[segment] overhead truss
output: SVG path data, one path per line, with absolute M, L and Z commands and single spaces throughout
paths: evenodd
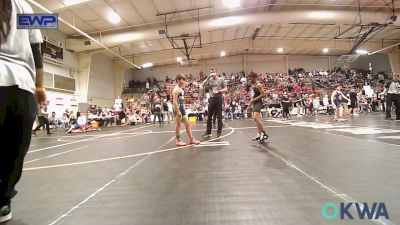
M 358 13 L 354 23 L 351 27 L 343 31 L 340 31 L 340 26 L 338 29 L 338 33 L 335 37 L 335 39 L 347 39 L 353 40 L 353 45 L 351 49 L 348 54 L 352 54 L 356 51 L 358 47 L 369 41 L 369 40 L 375 36 L 389 25 L 393 24 L 397 20 L 397 16 L 395 15 L 394 0 L 382 0 L 386 6 L 388 10 L 388 16 L 384 23 L 373 22 L 368 24 L 363 23 L 361 13 L 362 15 L 362 8 L 360 0 L 358 0 Z

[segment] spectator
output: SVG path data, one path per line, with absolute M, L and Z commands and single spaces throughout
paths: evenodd
M 61 127 L 64 129 L 68 127 L 69 122 L 69 118 L 68 118 L 66 113 L 63 113 L 63 116 L 61 118 L 61 125 L 62 123 Z
M 53 113 L 49 116 L 48 121 L 49 119 L 49 125 L 54 125 L 52 126 L 57 127 L 57 123 L 56 114 L 55 112 L 51 112 Z
M 168 104 L 166 99 L 163 100 L 162 109 L 162 113 L 163 117 L 162 115 L 163 121 L 165 123 L 170 123 L 170 118 L 168 116 Z
M 150 88 L 150 84 L 148 80 L 145 85 L 146 85 L 146 93 L 149 92 Z
M 283 112 L 283 118 L 285 119 L 289 119 L 290 113 L 289 109 L 291 104 L 291 103 L 286 93 L 285 93 L 282 98 L 281 101 L 281 105 Z
M 47 134 L 53 134 L 50 130 L 49 122 L 48 118 L 47 107 L 46 105 L 41 105 L 40 108 L 40 110 L 38 114 L 39 125 L 33 130 L 33 133 L 36 137 L 36 132 L 42 127 L 47 130 Z
M 161 109 L 162 111 L 161 107 L 162 108 L 161 104 L 158 99 L 157 101 L 154 105 L 153 112 L 154 115 L 153 120 L 153 124 L 155 124 L 156 118 L 157 116 L 159 124 L 161 125 L 162 121 L 162 114 Z
M 80 132 L 82 132 L 86 131 L 86 122 L 87 124 L 86 116 L 83 114 L 82 114 L 77 118 L 77 122 L 76 123 L 71 125 L 71 126 L 67 131 L 66 133 L 70 133 L 74 130 L 80 129 Z

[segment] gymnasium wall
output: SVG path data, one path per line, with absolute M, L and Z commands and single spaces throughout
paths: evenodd
M 78 91 L 76 92 L 79 96 L 79 102 L 83 102 L 83 103 L 87 102 L 88 96 L 89 79 L 90 71 L 91 55 L 89 54 L 79 54 L 78 57 L 78 70 L 76 78 L 77 88 Z
M 52 90 L 47 90 L 47 99 L 50 102 L 48 108 L 49 112 L 56 112 L 56 117 L 61 117 L 65 109 L 72 110 L 76 112 L 78 109 L 78 102 L 80 99 L 79 93 L 80 95 L 81 86 L 79 82 L 79 59 L 78 55 L 68 50 L 64 49 L 63 62 L 63 66 L 54 65 L 49 63 L 43 62 L 43 70 L 47 73 L 64 76 L 75 79 L 75 85 L 76 91 L 74 94 L 70 94 L 62 93 L 62 91 Z M 56 30 L 41 30 L 42 34 L 56 39 L 61 42 L 65 45 L 66 35 Z M 46 87 L 53 87 L 53 85 L 45 82 Z M 75 73 L 71 71 L 76 71 Z M 87 86 L 83 84 L 82 86 Z
M 388 54 L 391 67 L 392 73 L 395 74 L 400 74 L 400 53 L 398 52 L 392 52 Z
M 276 73 L 285 73 L 287 72 L 286 65 L 285 56 L 281 55 L 249 55 L 245 57 L 247 62 L 246 67 L 247 72 L 249 72 L 253 71 L 257 73 L 265 73 L 269 72 Z M 245 67 L 243 70 L 245 71 Z
M 114 62 L 113 64 L 114 78 L 114 99 L 120 97 L 121 97 L 122 89 L 122 87 L 123 79 L 126 68 L 125 68 L 118 64 Z
M 318 70 L 316 71 L 330 69 L 335 67 L 339 67 L 341 66 L 336 63 L 338 58 L 337 56 L 324 56 L 326 57 L 320 56 L 310 56 L 306 57 L 300 56 L 290 55 L 292 56 L 288 56 L 288 60 L 289 68 L 293 69 L 296 68 L 302 68 L 306 70 L 307 71 Z
M 210 68 L 215 68 L 217 69 L 219 73 L 225 72 L 227 74 L 235 73 L 235 74 L 243 70 L 243 56 L 234 56 L 230 57 L 225 57 L 202 61 L 201 64 L 203 65 L 201 69 L 204 69 L 201 71 L 209 73 L 208 72 Z M 198 70 L 197 75 L 199 72 Z M 179 67 L 178 70 L 179 72 Z
M 369 70 L 369 63 L 373 64 L 372 65 L 373 73 L 393 71 L 392 70 L 388 54 L 379 53 L 368 56 L 369 55 L 363 55 L 359 56 L 355 62 L 354 61 L 350 68 Z
M 90 68 L 89 81 L 88 92 L 87 94 L 88 98 L 93 99 L 93 104 L 104 106 L 105 104 L 109 107 L 113 105 L 114 103 L 114 63 L 111 59 L 101 53 L 97 53 L 92 55 L 91 59 Z

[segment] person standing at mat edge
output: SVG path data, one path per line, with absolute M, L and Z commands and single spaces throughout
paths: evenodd
M 46 101 L 45 89 L 43 87 L 43 66 L 40 49 L 40 44 L 43 40 L 39 30 L 17 29 L 17 14 L 29 14 L 33 13 L 31 6 L 24 0 L 1 0 L 0 3 L 0 135 L 3 145 L 0 154 L 0 222 L 4 222 L 12 219 L 11 208 L 11 200 L 16 194 L 15 186 L 21 177 L 24 158 L 28 150 L 30 144 L 33 124 L 37 113 L 37 103 L 42 104 Z
M 217 69 L 210 69 L 210 76 L 206 78 L 200 86 L 201 89 L 205 85 L 209 86 L 209 91 L 210 97 L 208 107 L 207 129 L 203 137 L 207 138 L 213 136 L 211 135 L 212 125 L 212 117 L 215 115 L 217 118 L 218 122 L 217 137 L 220 137 L 222 130 L 222 125 L 223 127 L 222 121 L 223 99 L 223 93 L 227 92 L 227 87 L 224 79 L 220 77 L 217 77 Z
M 391 116 L 392 110 L 392 106 L 394 102 L 396 115 L 396 120 L 400 120 L 400 75 L 393 75 L 393 80 L 385 85 L 385 89 L 383 93 L 386 94 L 386 120 L 392 120 L 392 114 Z
M 184 91 L 182 88 L 184 87 L 186 79 L 185 75 L 181 74 L 176 75 L 176 80 L 177 84 L 173 90 L 172 94 L 173 98 L 173 106 L 174 112 L 176 119 L 176 145 L 179 146 L 185 146 L 186 144 L 181 140 L 180 136 L 180 132 L 181 122 L 185 123 L 186 130 L 190 140 L 190 144 L 192 145 L 196 145 L 200 143 L 200 142 L 194 139 L 191 128 L 191 124 L 189 122 L 188 117 L 186 113 L 184 102 Z
M 264 126 L 261 120 L 260 114 L 261 110 L 263 107 L 263 98 L 265 98 L 266 94 L 263 88 L 263 85 L 256 80 L 258 76 L 255 72 L 251 72 L 248 76 L 250 83 L 253 87 L 253 96 L 250 101 L 249 110 L 251 105 L 252 107 L 253 120 L 255 121 L 258 131 L 258 133 L 256 137 L 251 140 L 258 141 L 261 143 L 268 139 L 268 135 L 265 132 Z

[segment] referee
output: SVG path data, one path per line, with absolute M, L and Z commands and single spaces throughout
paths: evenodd
M 217 69 L 210 69 L 210 75 L 203 82 L 200 87 L 201 89 L 205 85 L 209 87 L 209 91 L 210 97 L 208 107 L 207 130 L 204 136 L 202 137 L 206 138 L 211 137 L 212 123 L 212 116 L 216 116 L 218 120 L 218 124 L 217 137 L 221 137 L 222 125 L 222 119 L 223 93 L 227 92 L 226 84 L 224 79 L 220 77 L 217 77 Z
M 393 120 L 391 115 L 392 107 L 393 103 L 394 103 L 396 110 L 396 120 L 400 120 L 400 90 L 399 75 L 394 75 L 392 81 L 386 84 L 384 92 L 385 95 L 386 93 L 386 120 Z

